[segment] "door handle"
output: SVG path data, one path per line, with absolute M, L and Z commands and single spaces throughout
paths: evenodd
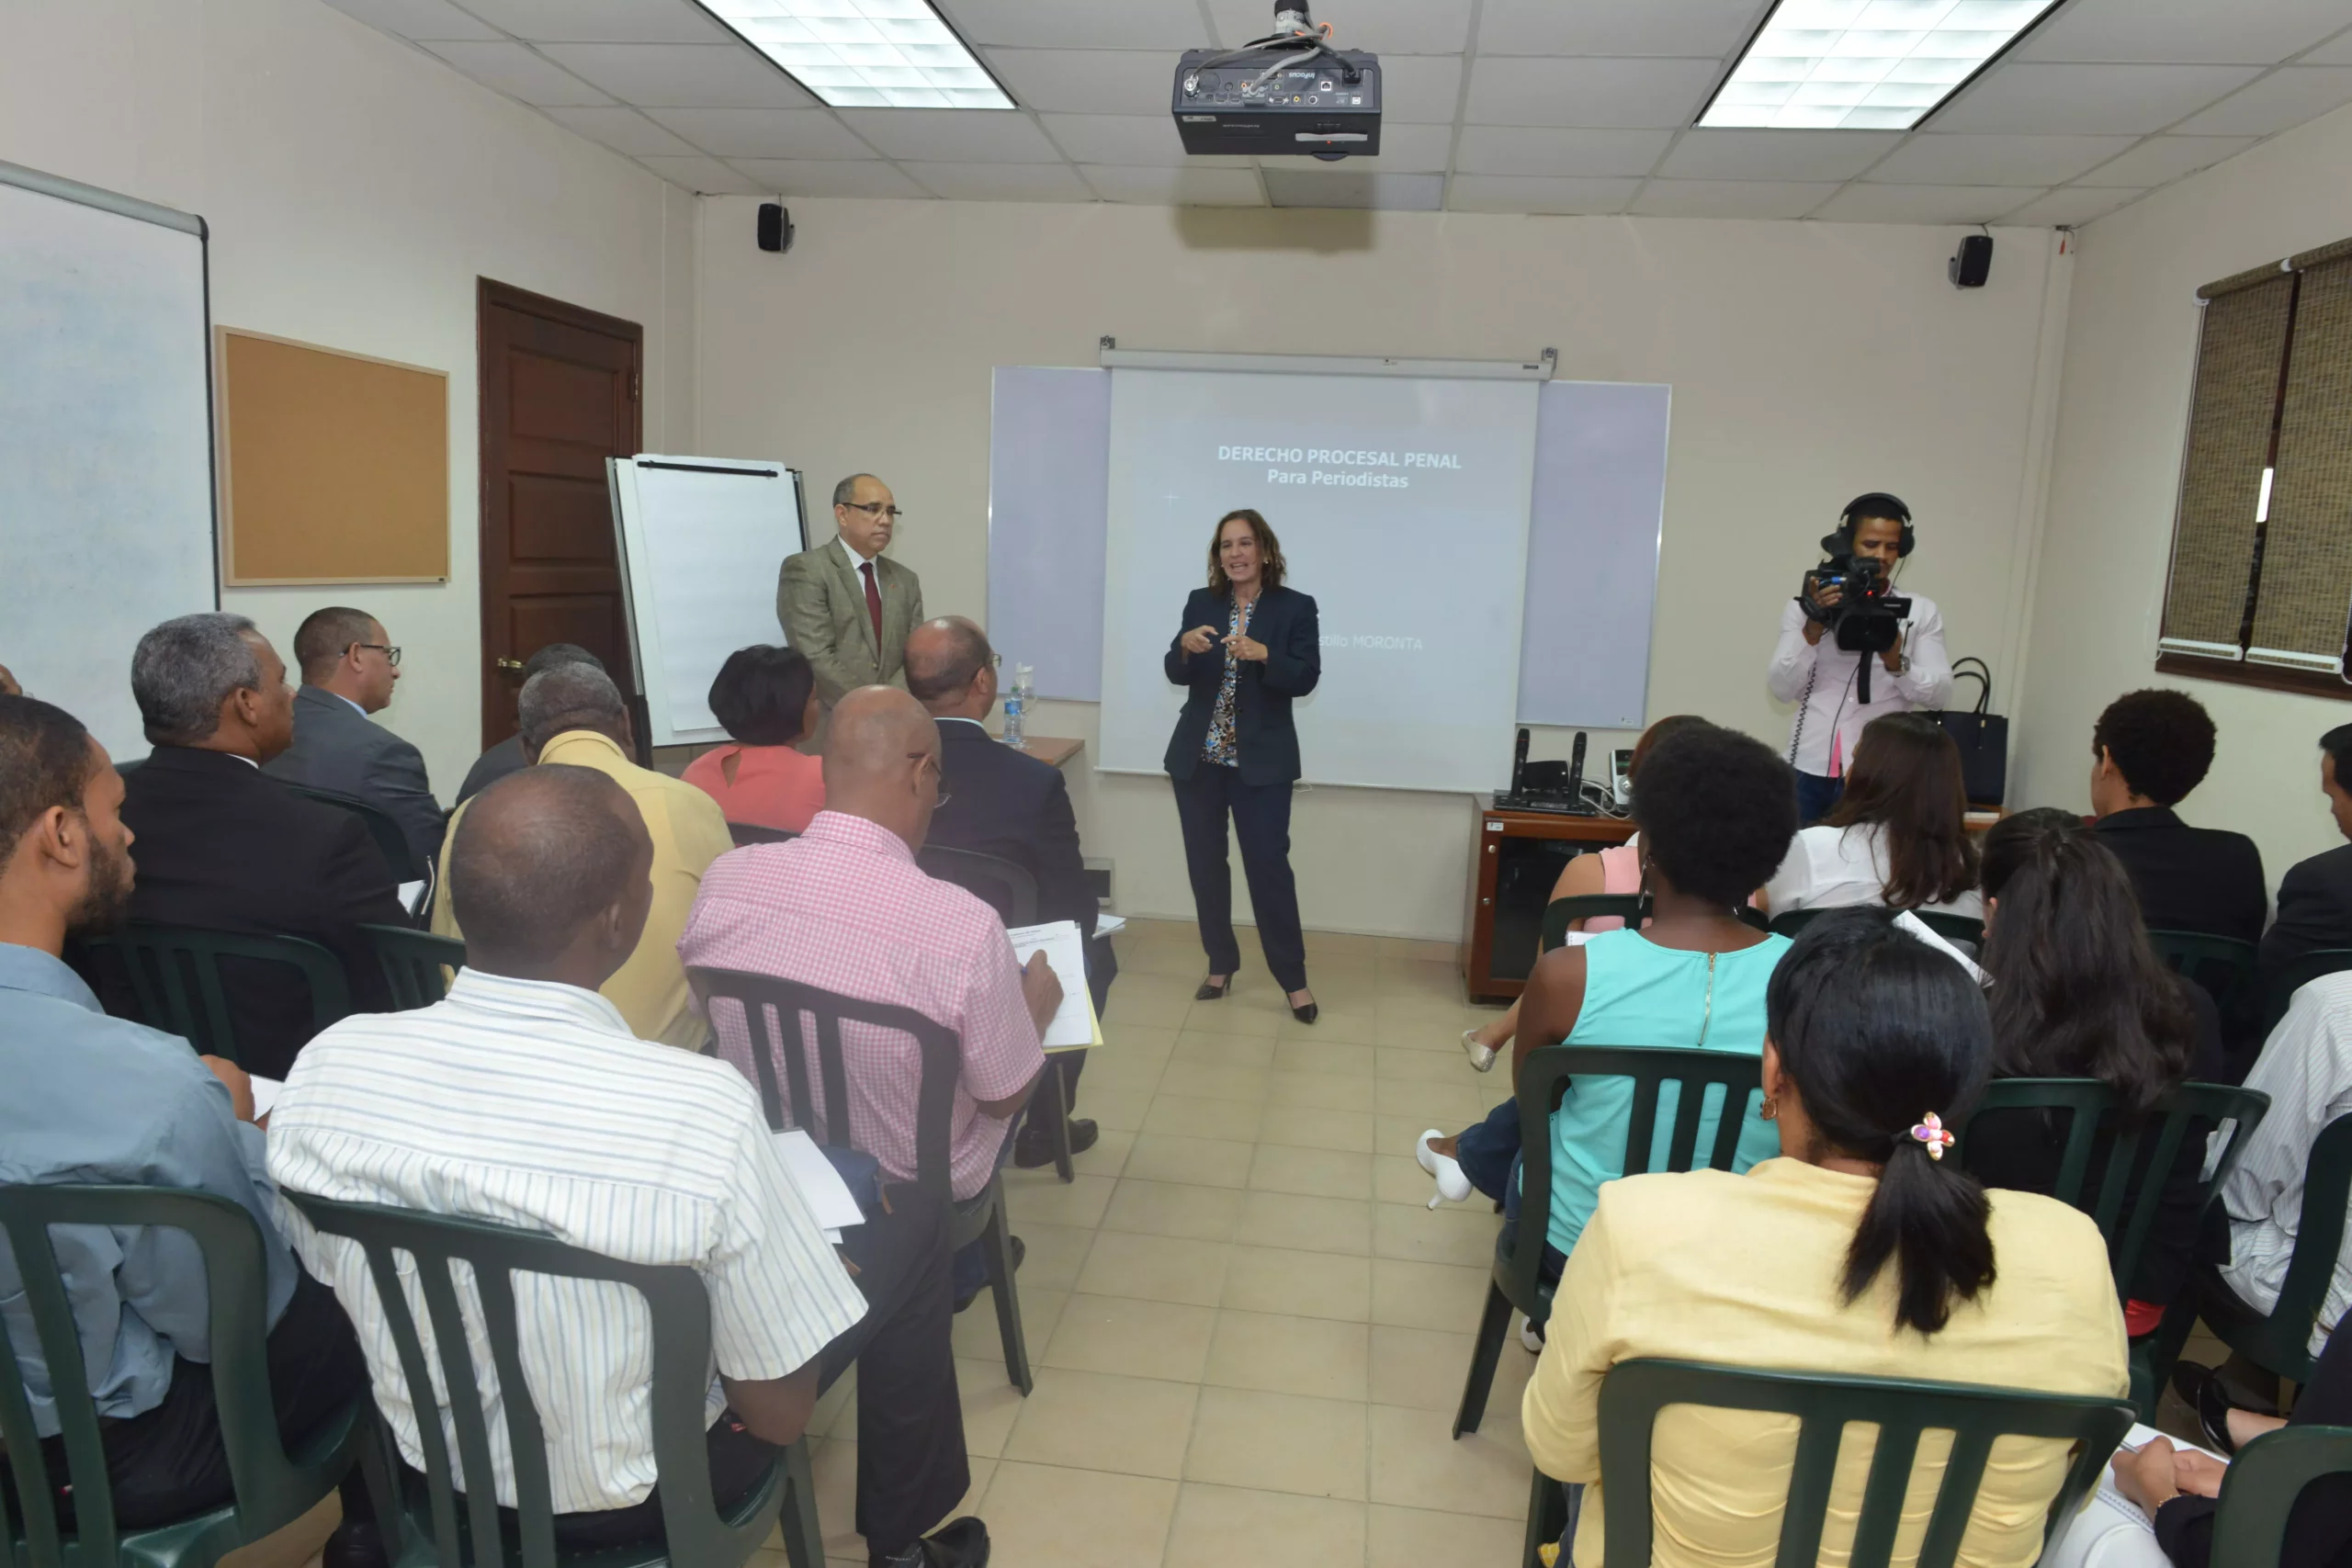
M 522 672 L 527 668 L 524 661 L 508 658 L 502 657 L 494 660 L 494 667 L 503 671 Z

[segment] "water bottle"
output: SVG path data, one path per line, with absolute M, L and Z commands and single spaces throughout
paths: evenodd
M 1003 742 L 1017 748 L 1024 743 L 1024 712 L 1027 703 L 1030 671 L 1026 664 L 1015 665 L 1012 682 L 1005 693 L 1003 703 L 1005 718 Z

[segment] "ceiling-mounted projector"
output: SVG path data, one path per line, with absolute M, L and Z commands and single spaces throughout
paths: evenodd
M 1275 0 L 1275 31 L 1234 51 L 1186 51 L 1175 73 L 1172 111 L 1187 153 L 1240 155 L 1306 154 L 1329 161 L 1378 153 L 1381 109 L 1380 66 L 1374 53 L 1335 50 L 1309 17 L 1306 0 Z

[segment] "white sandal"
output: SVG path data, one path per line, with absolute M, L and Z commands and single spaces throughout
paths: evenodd
M 1477 1039 L 1478 1029 L 1463 1031 L 1462 1041 L 1463 1047 L 1476 1071 L 1482 1073 L 1490 1072 L 1498 1058 L 1498 1049 L 1485 1044 Z
M 1450 1156 L 1439 1154 L 1431 1147 L 1432 1141 L 1444 1135 L 1439 1129 L 1431 1128 L 1422 1134 L 1417 1143 L 1416 1158 L 1423 1169 L 1434 1178 L 1438 1189 L 1426 1206 L 1434 1211 L 1442 1201 L 1462 1202 L 1470 1198 L 1473 1189 L 1458 1162 Z

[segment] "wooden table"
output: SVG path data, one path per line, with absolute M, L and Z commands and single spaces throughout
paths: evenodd
M 1030 735 L 1017 750 L 1056 767 L 1065 766 L 1082 750 L 1083 742 L 1081 739 L 1059 738 Z
M 1469 875 L 1462 950 L 1465 988 L 1472 1000 L 1501 1000 L 1520 996 L 1537 953 L 1543 913 L 1561 864 L 1577 850 L 1594 851 L 1624 842 L 1635 830 L 1631 819 L 1495 808 L 1474 801 L 1474 852 Z M 1575 846 L 1568 856 L 1558 852 L 1561 845 Z M 1498 953 L 1498 915 L 1503 927 Z

